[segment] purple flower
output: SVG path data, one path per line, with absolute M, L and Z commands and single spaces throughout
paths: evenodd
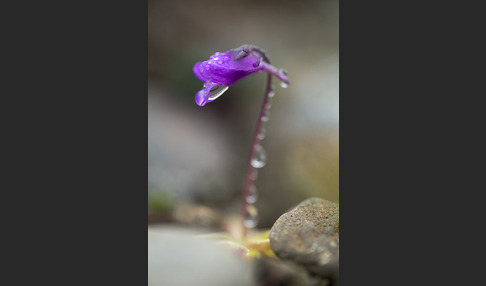
M 196 76 L 205 83 L 203 89 L 196 94 L 195 101 L 199 106 L 203 106 L 207 103 L 213 101 L 224 93 L 231 85 L 244 78 L 253 74 L 261 72 L 268 72 L 278 77 L 288 85 L 289 81 L 284 71 L 279 70 L 268 63 L 268 59 L 255 48 L 251 46 L 243 46 L 239 48 L 231 50 L 225 53 L 218 52 L 211 56 L 209 60 L 203 62 L 199 62 L 194 65 L 193 70 Z

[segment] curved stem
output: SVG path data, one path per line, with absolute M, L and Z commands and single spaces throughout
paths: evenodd
M 245 182 L 243 196 L 243 206 L 242 210 L 243 226 L 243 239 L 245 239 L 248 231 L 245 221 L 248 219 L 248 208 L 250 204 L 248 203 L 247 198 L 250 194 L 250 189 L 253 183 L 252 176 L 255 168 L 252 166 L 251 162 L 255 155 L 256 149 L 259 142 L 258 135 L 261 131 L 263 124 L 263 119 L 265 116 L 267 103 L 269 102 L 270 98 L 270 94 L 273 93 L 272 74 L 269 73 L 267 79 L 267 84 L 265 94 L 259 115 L 253 137 L 251 145 Z M 267 57 L 263 55 L 266 62 L 269 63 L 269 61 Z

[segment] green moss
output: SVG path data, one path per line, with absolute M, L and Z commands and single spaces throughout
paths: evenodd
M 159 190 L 155 191 L 155 190 L 151 192 L 156 194 L 149 196 L 148 201 L 148 211 L 151 212 L 159 213 L 163 214 L 167 214 L 171 212 L 174 202 L 173 203 L 173 198 L 166 193 L 166 192 Z

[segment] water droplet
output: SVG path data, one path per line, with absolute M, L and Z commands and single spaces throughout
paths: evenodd
M 262 140 L 266 137 L 265 136 L 266 131 L 264 127 L 261 127 L 260 131 L 257 136 L 258 140 Z
M 209 99 L 210 101 L 214 100 L 223 94 L 229 87 L 230 86 L 224 85 L 214 85 L 210 90 L 209 95 Z
M 248 197 L 246 197 L 246 201 L 250 204 L 254 204 L 257 201 L 258 197 L 258 193 L 256 187 L 253 185 L 251 185 L 249 191 Z
M 245 219 L 244 221 L 244 225 L 249 228 L 253 228 L 257 226 L 258 220 L 258 212 L 255 206 L 251 205 L 248 205 L 246 209 L 247 214 Z
M 267 122 L 269 119 L 269 110 L 267 109 L 266 108 L 263 112 L 262 118 L 261 118 L 263 122 Z
M 210 69 L 210 65 L 208 64 L 206 64 L 205 67 L 206 70 L 209 70 Z
M 281 80 L 280 85 L 282 88 L 287 88 L 288 86 L 288 84 L 283 81 L 282 82 Z
M 257 168 L 261 168 L 264 166 L 265 166 L 267 158 L 266 153 L 262 146 L 259 143 L 255 148 L 255 153 L 251 161 L 251 163 L 252 167 Z
M 265 107 L 268 111 L 270 109 L 272 104 L 270 103 L 272 102 L 268 101 L 265 106 Z
M 274 97 L 275 93 L 272 89 L 271 91 L 269 91 L 268 95 L 270 98 Z

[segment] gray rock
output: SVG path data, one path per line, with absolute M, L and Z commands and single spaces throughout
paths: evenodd
M 212 286 L 225 286 L 229 285 L 246 286 L 253 286 L 254 282 L 253 271 L 251 265 L 241 259 L 233 252 L 228 248 L 209 239 L 197 236 L 203 232 L 179 228 L 163 226 L 165 227 L 149 227 L 148 232 L 148 286 L 191 286 L 195 285 Z
M 331 282 L 330 280 L 316 276 L 311 275 L 304 267 L 289 260 L 279 260 L 262 257 L 256 261 L 255 266 L 258 285 L 274 285 L 297 286 L 329 286 Z
M 318 198 L 311 198 L 304 201 L 292 210 L 284 214 L 276 221 L 271 230 L 270 235 L 270 239 L 271 247 L 278 257 L 285 260 L 290 260 L 302 265 L 311 272 L 324 277 L 332 277 L 337 280 L 339 265 L 339 204 Z

